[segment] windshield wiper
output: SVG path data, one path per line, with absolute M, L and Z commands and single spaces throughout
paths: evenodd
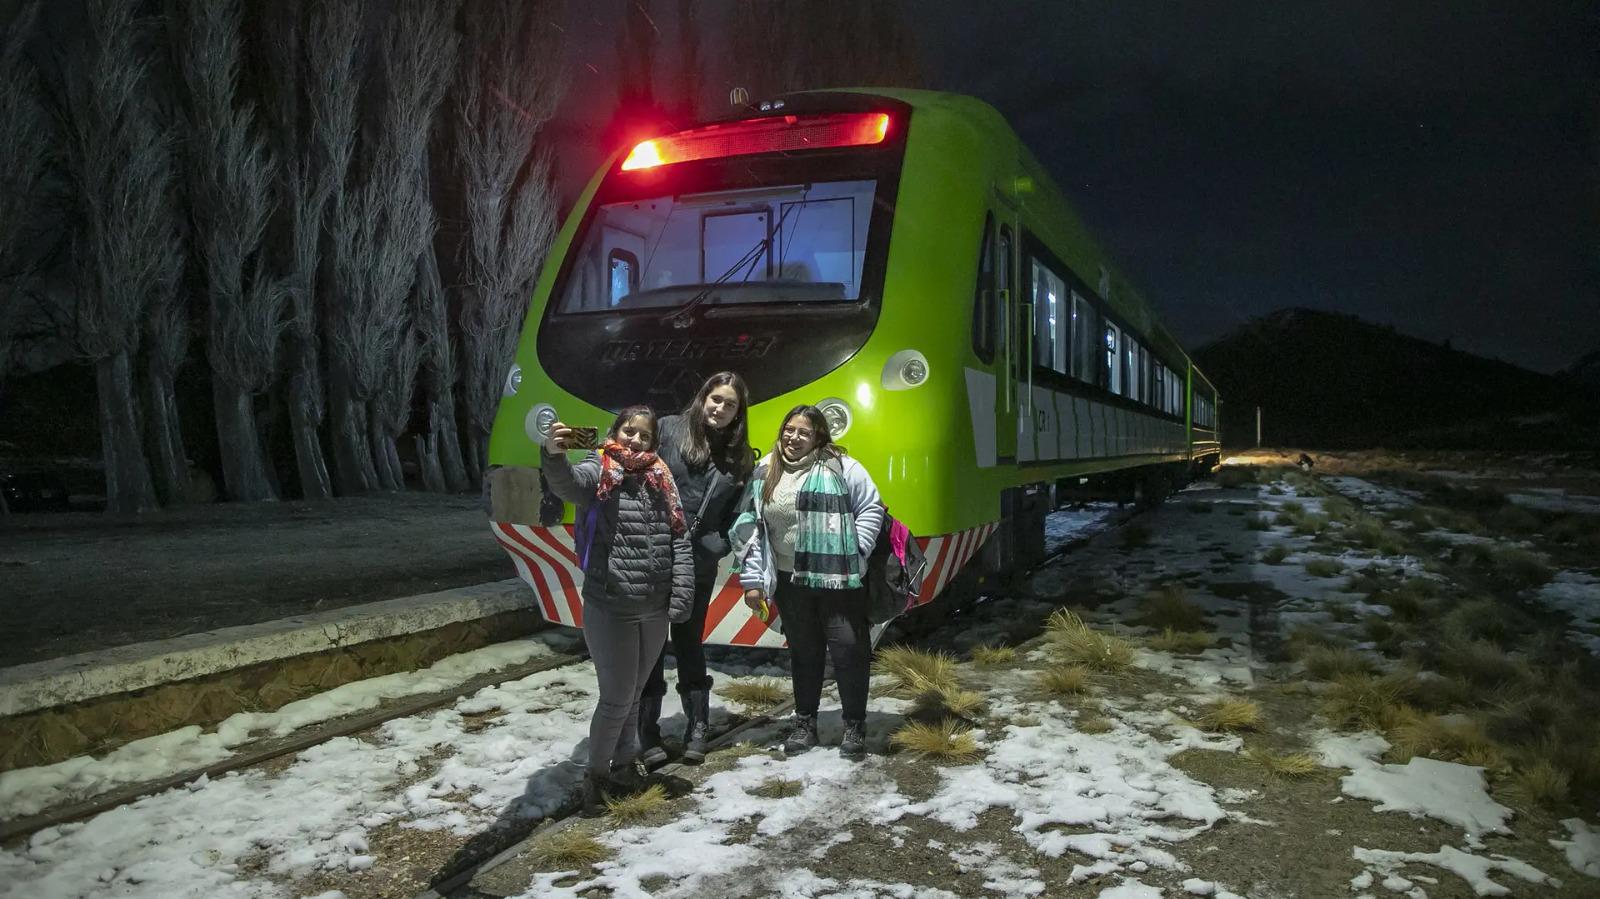
M 740 283 L 747 282 L 763 252 L 770 254 L 774 236 L 781 235 L 788 217 L 793 210 L 805 204 L 805 196 L 803 192 L 800 202 L 788 205 L 783 211 L 771 236 L 763 236 L 719 277 L 706 285 L 686 302 L 662 317 L 661 322 L 679 329 L 689 326 L 693 321 L 693 311 L 710 297 L 716 288 L 726 283 L 734 274 L 742 269 L 747 270 Z

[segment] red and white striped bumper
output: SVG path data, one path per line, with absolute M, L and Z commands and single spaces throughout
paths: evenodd
M 492 521 L 491 532 L 510 557 L 520 577 L 533 589 L 539 611 L 548 622 L 574 627 L 582 627 L 581 574 L 573 539 L 573 525 L 543 527 Z M 731 554 L 719 563 L 719 577 L 714 587 L 703 636 L 704 643 L 717 645 L 785 647 L 784 637 L 757 618 L 741 600 L 743 594 Z M 929 602 L 941 593 L 999 525 L 995 522 L 945 535 L 918 538 L 929 564 L 918 604 Z

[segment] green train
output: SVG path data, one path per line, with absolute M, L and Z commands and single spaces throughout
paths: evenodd
M 1038 162 L 995 109 L 971 97 L 936 92 L 850 89 L 799 93 L 761 104 L 757 114 L 663 135 L 617 155 L 590 181 L 556 239 L 537 285 L 491 437 L 489 488 L 492 528 L 548 621 L 579 627 L 583 619 L 570 516 L 539 492 L 538 445 L 554 421 L 605 427 L 620 407 L 640 401 L 673 411 L 715 370 L 739 370 L 751 387 L 750 434 L 758 444 L 776 432 L 781 414 L 801 401 L 821 406 L 840 442 L 871 471 L 890 510 L 918 535 L 930 563 L 919 603 L 931 602 L 960 578 L 1022 570 L 1044 556 L 1044 520 L 1059 487 L 1117 478 L 1158 491 L 1217 463 L 1219 395 L 1135 289 L 1116 271 Z M 747 611 L 731 569 L 714 594 L 704 637 L 712 644 L 782 646 L 782 638 Z

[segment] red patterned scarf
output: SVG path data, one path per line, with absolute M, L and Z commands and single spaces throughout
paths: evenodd
M 635 452 L 612 440 L 607 440 L 600 448 L 601 473 L 595 499 L 603 502 L 628 473 L 640 474 L 648 489 L 663 499 L 669 509 L 671 532 L 677 537 L 687 532 L 686 519 L 675 483 L 666 464 L 653 452 Z

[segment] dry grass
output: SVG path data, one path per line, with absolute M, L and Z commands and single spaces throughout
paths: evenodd
M 920 756 L 955 762 L 965 762 L 973 760 L 980 754 L 974 737 L 961 723 L 948 719 L 936 725 L 919 722 L 912 722 L 905 725 L 891 735 L 890 740 L 891 745 Z
M 1245 521 L 1245 525 L 1248 530 L 1255 531 L 1267 531 L 1272 525 L 1271 519 L 1263 515 L 1257 514 L 1248 516 Z
M 1050 616 L 1046 623 L 1046 634 L 1052 646 L 1068 659 L 1101 671 L 1121 671 L 1131 666 L 1134 656 L 1134 646 L 1126 640 L 1100 633 L 1088 627 L 1079 616 L 1067 609 L 1059 609 Z
M 1205 614 L 1202 608 L 1186 600 L 1185 589 L 1182 584 L 1166 584 L 1147 593 L 1140 602 L 1141 615 L 1133 622 L 1153 627 L 1183 631 L 1198 631 L 1205 627 Z
M 1571 796 L 1572 776 L 1567 772 L 1547 759 L 1538 759 L 1526 765 L 1514 767 L 1506 779 L 1506 795 L 1516 804 L 1525 808 L 1532 807 L 1548 808 L 1561 806 L 1568 802 Z
M 1080 664 L 1072 663 L 1056 663 L 1040 672 L 1038 678 L 1038 686 L 1047 693 L 1058 695 L 1076 695 L 1087 691 L 1091 674 L 1088 668 Z
M 893 692 L 906 698 L 914 698 L 931 690 L 955 689 L 959 686 L 956 674 L 956 660 L 948 654 L 921 650 L 902 645 L 896 645 L 879 650 L 873 664 L 879 673 L 894 680 Z
M 1306 779 L 1322 775 L 1327 771 L 1314 756 L 1303 752 L 1279 754 L 1261 747 L 1251 747 L 1244 752 L 1245 758 L 1261 767 L 1273 778 L 1292 779 Z
M 1244 731 L 1258 731 L 1262 729 L 1263 721 L 1260 706 L 1253 701 L 1234 698 L 1228 698 L 1209 705 L 1197 721 L 1206 730 L 1231 732 Z
M 781 704 L 789 698 L 789 690 L 786 684 L 776 678 L 760 678 L 752 680 L 727 682 L 717 691 L 725 698 L 749 712 L 758 713 L 767 711 Z
M 1404 554 L 1406 547 L 1401 537 L 1376 518 L 1362 517 L 1351 526 L 1348 532 L 1352 540 L 1359 545 L 1382 555 L 1394 556 Z
M 1074 728 L 1080 732 L 1090 734 L 1101 734 L 1109 732 L 1114 729 L 1115 723 L 1095 710 L 1083 710 L 1074 721 Z
M 1257 479 L 1257 469 L 1251 466 L 1232 465 L 1219 468 L 1215 474 L 1215 478 L 1219 486 L 1226 488 L 1235 488 L 1256 483 Z
M 768 754 L 768 750 L 746 739 L 724 749 L 715 750 L 715 755 L 719 758 L 731 760 Z
M 1333 521 L 1348 524 L 1355 522 L 1361 517 L 1354 503 L 1342 496 L 1330 496 L 1322 502 L 1322 511 Z
M 1491 551 L 1488 561 L 1491 577 L 1504 585 L 1515 588 L 1530 588 L 1544 585 L 1553 578 L 1554 573 L 1542 557 L 1530 551 L 1513 547 L 1496 547 Z
M 607 798 L 605 804 L 611 818 L 621 824 L 630 825 L 645 820 L 663 809 L 669 801 L 667 792 L 661 784 L 653 784 L 644 790 L 635 794 L 616 798 Z
M 1169 626 L 1160 635 L 1150 638 L 1146 645 L 1153 650 L 1178 654 L 1198 654 L 1211 646 L 1215 639 L 1212 634 L 1196 631 L 1176 631 Z
M 1478 721 L 1460 716 L 1447 717 L 1417 714 L 1411 714 L 1389 729 L 1388 735 L 1397 761 L 1406 761 L 1417 755 L 1442 761 L 1461 762 L 1491 768 L 1499 766 L 1502 757 L 1499 749 Z
M 1461 603 L 1444 615 L 1443 628 L 1445 633 L 1469 639 L 1484 639 L 1505 646 L 1519 630 L 1518 615 L 1504 604 L 1489 598 L 1481 598 Z
M 1261 559 L 1264 563 L 1272 565 L 1282 564 L 1289 554 L 1288 548 L 1282 545 L 1275 545 L 1265 550 L 1261 555 Z
M 1430 608 L 1439 588 L 1431 581 L 1417 577 L 1411 577 L 1402 581 L 1396 586 L 1375 591 L 1369 597 L 1369 602 L 1388 606 L 1397 620 L 1412 622 L 1420 620 Z
M 598 841 L 590 831 L 574 826 L 560 829 L 535 840 L 530 848 L 530 856 L 542 871 L 584 870 L 609 856 L 610 850 Z
M 1348 676 L 1368 675 L 1373 672 L 1374 666 L 1371 660 L 1361 652 L 1350 648 L 1325 646 L 1309 646 L 1299 655 L 1299 659 L 1306 667 L 1308 674 L 1320 681 L 1331 681 Z
M 919 714 L 946 714 L 966 719 L 975 718 L 984 708 L 985 698 L 979 693 L 962 689 L 953 685 L 943 685 L 923 691 L 914 698 L 914 711 Z
M 800 795 L 803 791 L 803 785 L 801 781 L 779 777 L 771 777 L 749 790 L 750 794 L 763 798 L 772 799 L 788 798 Z
M 1344 569 L 1343 564 L 1337 560 L 1326 558 L 1314 558 L 1305 563 L 1304 568 L 1310 576 L 1322 578 L 1330 578 L 1338 576 Z
M 1534 677 L 1525 663 L 1508 655 L 1500 646 L 1490 641 L 1449 635 L 1439 644 L 1435 664 L 1441 672 L 1456 676 L 1478 687 L 1494 688 L 1530 682 Z
M 1127 549 L 1136 549 L 1146 546 L 1151 542 L 1152 530 L 1146 525 L 1136 523 L 1128 525 L 1122 529 L 1121 540 L 1122 546 Z
M 1365 729 L 1384 730 L 1413 713 L 1405 703 L 1411 684 L 1410 676 L 1352 676 L 1339 677 L 1324 697 L 1320 711 L 1337 727 L 1352 727 Z
M 980 645 L 970 650 L 970 657 L 974 665 L 978 667 L 991 667 L 1015 662 L 1016 652 L 1013 647 L 1005 646 Z

